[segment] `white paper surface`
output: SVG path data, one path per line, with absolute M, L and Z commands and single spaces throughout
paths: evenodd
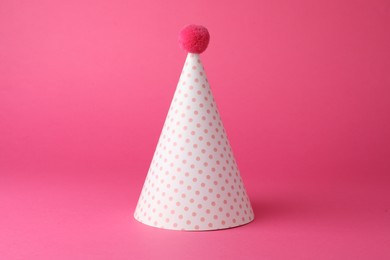
M 189 53 L 187 58 L 177 87 L 148 173 L 135 211 L 134 217 L 139 221 L 148 225 L 160 228 L 179 230 L 212 230 L 229 228 L 245 224 L 253 220 L 254 215 L 223 126 L 210 88 L 199 55 Z

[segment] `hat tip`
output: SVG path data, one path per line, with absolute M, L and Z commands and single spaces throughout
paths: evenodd
M 204 26 L 191 24 L 186 26 L 180 31 L 179 36 L 179 44 L 181 48 L 190 53 L 195 53 L 199 54 L 205 51 L 209 43 L 210 37 L 208 30 Z

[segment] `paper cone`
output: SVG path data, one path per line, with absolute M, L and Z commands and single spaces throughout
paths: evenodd
M 177 87 L 145 182 L 134 215 L 135 219 L 147 225 L 165 229 L 182 230 L 209 230 L 224 229 L 239 226 L 254 220 L 254 215 L 226 134 L 200 58 L 198 54 L 188 53 L 187 58 Z

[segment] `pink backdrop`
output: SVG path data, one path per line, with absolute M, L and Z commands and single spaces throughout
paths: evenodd
M 245 0 L 233 2 L 219 1 L 60 1 L 56 0 L 18 1 L 1 0 L 0 5 L 0 259 L 135 259 L 160 257 L 164 259 L 236 259 L 241 256 L 247 259 L 389 259 L 390 221 L 389 210 L 390 158 L 390 3 L 384 0 L 338 1 Z M 255 222 L 240 228 L 214 232 L 188 233 L 159 230 L 139 224 L 132 215 L 183 65 L 185 54 L 177 45 L 178 31 L 188 23 L 202 24 L 210 30 L 211 42 L 202 59 L 233 149 L 256 214 Z

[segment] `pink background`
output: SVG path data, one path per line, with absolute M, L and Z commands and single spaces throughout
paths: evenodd
M 2 1 L 0 5 L 0 259 L 7 259 L 346 259 L 390 259 L 390 221 L 390 47 L 390 2 L 383 0 L 291 1 L 287 0 L 197 1 L 62 1 L 56 0 Z M 187 23 L 203 24 L 210 30 L 211 42 L 202 59 L 256 215 L 255 221 L 243 227 L 224 231 L 189 233 L 155 229 L 136 222 L 132 217 L 186 54 L 178 48 L 177 39 L 179 30 Z

